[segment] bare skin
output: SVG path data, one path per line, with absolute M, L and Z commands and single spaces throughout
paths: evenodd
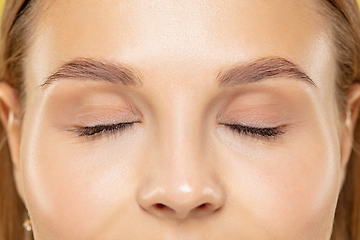
M 1 118 L 7 129 L 16 176 L 18 190 L 29 211 L 36 240 L 57 239 L 330 239 L 335 210 L 352 144 L 352 134 L 360 92 L 358 87 L 353 87 L 348 96 L 349 113 L 345 123 L 340 123 L 335 100 L 335 63 L 331 38 L 327 35 L 326 24 L 318 13 L 315 1 L 254 0 L 248 1 L 148 1 L 144 0 L 118 1 L 79 0 L 75 1 L 54 1 L 45 4 L 40 12 L 34 41 L 28 53 L 25 68 L 27 98 L 24 118 L 20 117 L 20 106 L 11 88 L 5 84 L 0 85 L 2 103 Z M 269 68 L 282 69 L 281 73 L 268 78 L 261 78 L 260 63 Z M 297 75 L 291 75 L 290 68 L 295 66 Z

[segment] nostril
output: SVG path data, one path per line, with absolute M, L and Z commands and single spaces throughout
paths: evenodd
M 161 209 L 165 208 L 166 206 L 163 204 L 159 203 L 155 205 L 156 208 Z
M 155 209 L 161 212 L 166 213 L 166 212 L 170 214 L 174 214 L 175 212 L 175 210 L 170 207 L 166 205 L 161 203 L 158 203 L 153 205 L 154 209 Z
M 163 203 L 157 203 L 152 205 L 152 207 L 157 213 L 162 215 L 165 214 L 165 215 L 183 219 L 190 215 L 196 216 L 200 216 L 205 215 L 213 210 L 213 205 L 210 203 L 205 203 L 201 204 L 194 208 L 186 207 L 186 204 L 184 204 L 185 208 L 177 207 L 176 210 Z
M 220 211 L 221 207 L 220 205 L 217 209 L 217 207 L 210 203 L 204 203 L 200 205 L 193 209 L 192 212 L 195 214 L 201 214 L 199 215 L 206 214 L 211 212 L 215 212 Z
M 207 207 L 207 205 L 209 204 L 205 203 L 198 206 L 199 209 L 203 209 Z
M 159 214 L 163 216 L 174 216 L 176 215 L 176 211 L 170 207 L 164 204 L 161 203 L 157 203 L 153 205 L 153 209 Z

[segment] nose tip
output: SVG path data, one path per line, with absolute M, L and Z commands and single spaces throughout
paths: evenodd
M 220 209 L 224 202 L 223 194 L 221 189 L 215 186 L 209 187 L 203 187 L 200 189 L 192 188 L 186 183 L 175 188 L 169 189 L 158 187 L 152 188 L 152 192 L 145 189 L 139 194 L 138 201 L 139 205 L 146 211 L 151 214 L 160 218 L 168 218 L 180 220 L 183 220 L 190 217 L 204 217 L 213 213 Z

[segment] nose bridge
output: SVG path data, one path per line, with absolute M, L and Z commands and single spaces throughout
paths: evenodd
M 142 207 L 150 213 L 157 216 L 184 219 L 193 214 L 197 215 L 207 213 L 212 213 L 222 205 L 224 200 L 224 192 L 213 168 L 211 162 L 212 159 L 208 158 L 206 148 L 204 120 L 200 113 L 190 107 L 194 104 L 189 104 L 185 101 L 178 100 L 178 102 L 171 103 L 169 108 L 162 111 L 168 113 L 159 118 L 158 144 L 158 148 L 155 154 L 155 159 L 150 160 L 155 162 L 149 170 L 149 177 L 139 193 L 139 202 Z
M 206 174 L 206 161 L 211 160 L 206 158 L 206 145 L 204 139 L 206 134 L 204 124 L 204 120 L 200 111 L 197 110 L 202 108 L 194 104 L 194 100 L 189 97 L 186 99 L 178 97 L 180 98 L 175 98 L 168 109 L 163 112 L 169 113 L 163 119 L 163 127 L 160 132 L 160 145 L 159 160 L 161 159 L 168 172 L 174 180 L 183 181 L 195 180 L 194 176 L 200 177 L 201 175 Z
M 192 167 L 199 164 L 201 160 L 201 153 L 200 149 L 204 147 L 202 145 L 201 138 L 202 126 L 201 121 L 198 116 L 189 110 L 182 109 L 175 111 L 172 115 L 173 119 L 168 122 L 161 137 L 162 138 L 163 150 L 164 157 L 167 159 L 171 159 L 170 163 L 177 165 L 181 169 L 181 165 L 187 165 L 187 168 Z

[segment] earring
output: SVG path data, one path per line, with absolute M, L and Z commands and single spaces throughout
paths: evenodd
M 32 220 L 28 219 L 23 223 L 23 226 L 26 230 L 30 232 L 31 230 L 32 232 L 32 226 L 31 221 Z

